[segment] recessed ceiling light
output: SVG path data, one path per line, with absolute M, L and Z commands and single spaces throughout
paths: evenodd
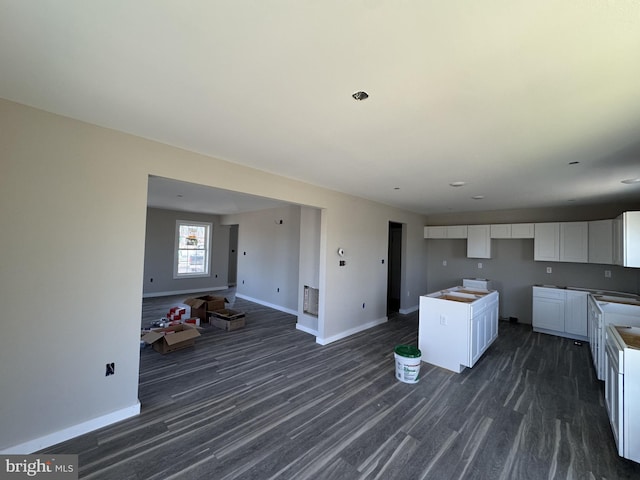
M 362 91 L 359 91 L 354 93 L 353 92 L 352 96 L 355 100 L 359 101 L 366 100 L 369 96 L 366 92 Z
M 621 181 L 621 183 L 628 184 L 633 184 L 640 183 L 640 178 L 629 178 L 631 179 L 626 179 Z
M 580 163 L 579 161 L 572 161 L 567 164 L 569 165 L 576 165 Z
M 452 187 L 461 187 L 465 185 L 467 183 L 463 181 L 456 181 L 449 184 Z
M 485 198 L 484 195 L 476 195 L 472 197 L 471 198 L 475 200 L 480 200 Z

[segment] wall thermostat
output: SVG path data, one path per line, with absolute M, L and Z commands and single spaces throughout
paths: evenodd
M 343 257 L 345 253 L 343 248 L 338 248 L 337 253 L 340 257 Z

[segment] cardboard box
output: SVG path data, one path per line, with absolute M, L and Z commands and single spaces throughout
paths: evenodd
M 235 330 L 245 326 L 245 314 L 246 313 L 228 309 L 223 309 L 211 313 L 213 314 L 210 317 L 210 323 L 215 326 L 229 331 Z
M 187 298 L 183 303 L 191 307 L 191 312 L 190 316 L 200 318 L 202 323 L 208 322 L 208 312 L 216 311 L 225 309 L 225 302 L 228 303 L 228 300 L 224 296 L 204 295 L 205 296 Z
M 151 344 L 155 350 L 163 354 L 175 351 L 184 348 L 195 345 L 195 340 L 200 334 L 196 327 L 190 324 L 180 324 L 174 326 L 158 329 L 154 329 L 142 336 L 141 340 L 148 344 Z
M 195 326 L 200 326 L 200 318 L 196 317 L 192 317 L 194 318 L 188 318 L 183 320 L 183 323 L 197 325 Z

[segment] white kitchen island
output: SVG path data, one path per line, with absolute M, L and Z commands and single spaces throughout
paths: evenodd
M 466 367 L 471 368 L 498 336 L 498 292 L 459 286 L 420 296 L 418 346 L 422 354 L 422 361 L 459 373 Z

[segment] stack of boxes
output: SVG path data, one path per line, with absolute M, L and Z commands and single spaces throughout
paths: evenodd
M 194 345 L 196 337 L 201 334 L 196 329 L 203 323 L 208 323 L 228 331 L 239 329 L 245 326 L 245 314 L 234 310 L 226 309 L 224 304 L 229 302 L 224 296 L 205 295 L 204 296 L 187 298 L 184 302 L 187 307 L 172 306 L 164 319 L 153 322 L 152 329 L 142 332 L 141 347 L 148 344 L 161 353 L 166 353 Z M 190 317 L 187 316 L 190 309 Z

